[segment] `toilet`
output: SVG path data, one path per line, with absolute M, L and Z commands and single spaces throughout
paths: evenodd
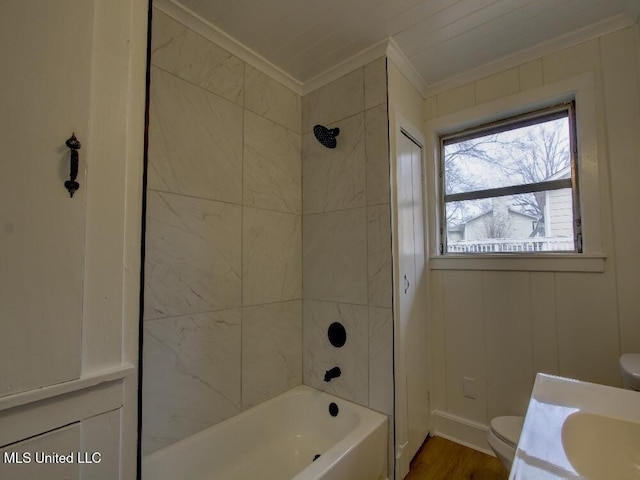
M 640 354 L 634 353 L 622 355 L 619 360 L 620 370 L 623 382 L 623 387 L 630 390 L 640 391 Z
M 487 434 L 487 440 L 491 448 L 498 458 L 508 471 L 510 471 L 518 442 L 522 429 L 524 421 L 524 417 L 520 416 L 500 416 L 491 420 L 489 430 Z
M 491 420 L 489 430 L 487 434 L 487 440 L 491 448 L 498 458 L 508 471 L 510 471 L 513 461 L 518 442 L 522 429 L 524 421 L 524 417 L 518 416 L 501 416 Z M 620 370 L 624 388 L 631 390 L 640 391 L 640 354 L 623 354 L 619 360 Z

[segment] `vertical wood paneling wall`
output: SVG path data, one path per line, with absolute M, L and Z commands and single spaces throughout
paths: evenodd
M 442 421 L 435 421 L 437 430 L 486 449 L 481 432 L 493 416 L 525 413 L 536 372 L 546 372 L 619 387 L 618 358 L 624 352 L 640 351 L 640 229 L 636 209 L 640 202 L 640 142 L 640 106 L 638 98 L 638 27 L 634 26 L 609 34 L 425 99 L 423 113 L 426 128 L 434 119 L 504 97 L 589 72 L 595 77 L 600 199 L 589 199 L 600 202 L 603 249 L 606 256 L 602 273 L 546 271 L 501 271 L 465 270 L 462 262 L 456 270 L 446 269 L 432 270 L 430 301 L 433 406 Z M 476 378 L 476 399 L 463 397 L 463 377 Z

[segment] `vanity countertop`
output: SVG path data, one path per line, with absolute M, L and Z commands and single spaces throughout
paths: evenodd
M 640 479 L 640 392 L 633 391 L 538 373 L 534 386 L 510 475 L 509 480 L 558 479 L 618 480 L 629 479 Z

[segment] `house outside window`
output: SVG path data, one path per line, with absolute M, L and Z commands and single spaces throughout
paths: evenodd
M 575 139 L 575 109 L 572 101 L 446 135 L 440 136 L 440 188 L 441 194 L 440 254 L 538 253 L 561 252 L 581 253 L 582 240 L 577 169 L 577 143 Z

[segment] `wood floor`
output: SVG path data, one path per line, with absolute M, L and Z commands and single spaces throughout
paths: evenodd
M 433 437 L 426 441 L 411 462 L 411 471 L 404 480 L 508 480 L 508 473 L 498 459 L 494 457 L 463 446 L 440 437 Z

